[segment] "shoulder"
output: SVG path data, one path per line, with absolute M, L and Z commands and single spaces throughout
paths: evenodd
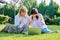
M 38 13 L 39 17 L 43 17 L 44 16 L 40 13 Z
M 40 16 L 42 16 L 42 14 L 40 13 L 37 14 Z
M 15 17 L 15 18 L 18 17 L 18 13 Z

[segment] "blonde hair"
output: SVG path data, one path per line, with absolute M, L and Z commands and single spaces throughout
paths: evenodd
M 19 13 L 24 12 L 28 12 L 27 8 L 24 6 L 23 6 L 19 9 Z

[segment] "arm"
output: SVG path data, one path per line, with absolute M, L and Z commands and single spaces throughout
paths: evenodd
M 14 19 L 15 25 L 16 26 L 20 25 L 19 24 L 18 19 L 15 15 L 15 21 Z
M 29 18 L 29 25 L 32 26 L 33 26 L 33 23 L 31 18 L 33 17 L 31 15 Z
M 15 17 L 15 26 L 20 26 L 17 28 L 19 28 L 23 27 L 24 23 L 22 18 L 21 21 L 16 15 Z
M 42 15 L 40 13 L 40 20 L 43 26 L 44 25 L 45 25 L 44 19 Z

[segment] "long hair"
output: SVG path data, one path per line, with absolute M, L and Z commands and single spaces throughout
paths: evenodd
M 23 6 L 19 9 L 19 13 L 24 12 L 28 12 L 28 9 L 24 6 Z
M 35 8 L 33 8 L 30 13 L 30 15 L 34 14 L 38 14 L 38 10 Z M 37 19 L 40 17 L 36 16 L 36 20 Z M 33 20 L 33 17 L 32 18 Z

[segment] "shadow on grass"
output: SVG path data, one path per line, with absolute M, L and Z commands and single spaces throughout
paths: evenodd
M 17 36 L 15 37 L 19 36 L 17 37 L 21 36 L 25 37 L 26 35 L 21 34 L 11 33 L 0 32 L 0 37 L 4 37 L 13 36 Z M 29 28 L 29 31 L 28 36 L 30 36 L 39 35 L 40 33 L 40 29 L 36 28 Z
M 38 28 L 29 28 L 29 35 L 39 35 L 40 33 L 40 29 Z
M 30 30 L 29 35 L 38 35 L 40 33 L 32 32 Z

